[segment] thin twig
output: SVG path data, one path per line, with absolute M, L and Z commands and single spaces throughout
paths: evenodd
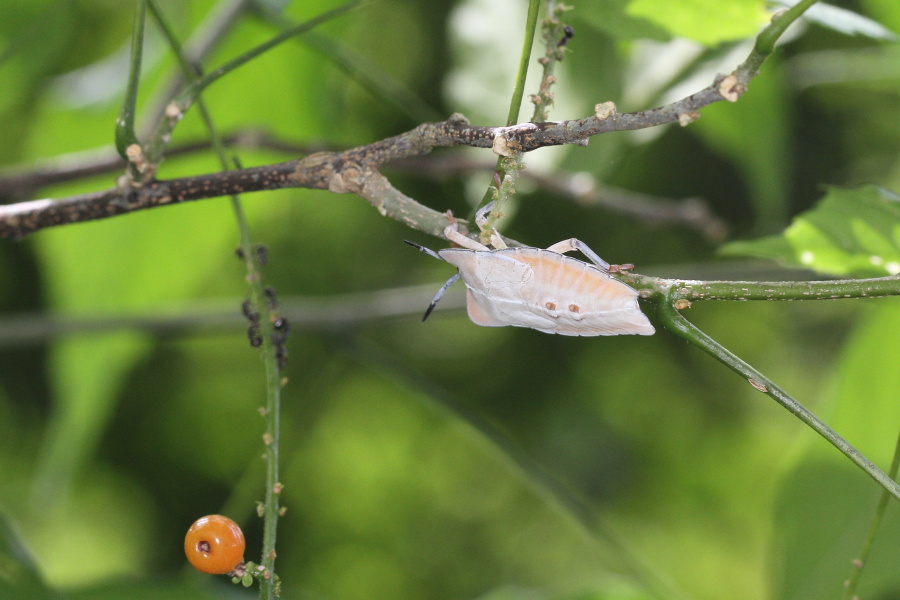
M 168 204 L 217 197 L 234 193 L 295 187 L 329 190 L 335 192 L 349 192 L 365 183 L 365 178 L 373 174 L 380 165 L 390 161 L 428 153 L 435 147 L 466 146 L 492 148 L 495 138 L 502 135 L 514 150 L 529 151 L 548 146 L 572 143 L 603 133 L 644 128 L 677 121 L 678 115 L 723 99 L 716 84 L 698 93 L 668 106 L 636 113 L 614 114 L 603 120 L 594 117 L 558 123 L 521 124 L 510 127 L 475 127 L 460 115 L 454 115 L 445 122 L 423 124 L 404 134 L 340 153 L 319 153 L 300 160 L 254 168 L 171 180 L 158 180 L 139 187 L 115 189 L 56 200 L 39 200 L 0 207 L 0 238 L 19 238 L 47 227 L 99 219 Z M 356 178 L 358 186 L 350 184 Z
M 893 497 L 900 500 L 900 486 L 889 476 L 818 417 L 767 377 L 710 337 L 682 316 L 679 309 L 686 307 L 683 299 L 679 298 L 675 287 L 670 287 L 668 292 L 656 296 L 658 315 L 667 329 L 705 352 L 744 378 L 755 389 L 773 399 L 830 443 L 874 480 Z
M 366 4 L 373 0 L 350 0 L 350 1 L 309 20 L 283 31 L 269 40 L 244 53 L 225 64 L 205 74 L 191 83 L 168 104 L 150 140 L 143 152 L 151 165 L 156 165 L 159 161 L 175 127 L 205 89 L 222 77 L 295 36 L 303 34 L 314 29 L 318 26 Z
M 321 54 L 353 80 L 366 89 L 375 97 L 393 105 L 414 122 L 424 122 L 440 119 L 441 115 L 414 91 L 383 70 L 361 53 L 336 39 L 317 31 L 311 31 L 296 40 Z M 287 18 L 279 11 L 272 10 L 258 3 L 253 9 L 264 20 L 282 29 L 289 29 L 297 25 Z
M 686 227 L 697 231 L 714 243 L 726 238 L 728 224 L 711 212 L 706 202 L 698 198 L 674 199 L 655 196 L 599 183 L 588 172 L 543 174 L 525 169 L 519 176 L 532 182 L 539 188 L 548 190 L 581 206 L 598 207 L 652 225 L 672 225 Z M 0 196 L 15 199 L 33 195 L 34 191 L 46 186 L 109 173 L 120 173 L 126 164 L 110 146 L 58 156 L 28 167 L 17 165 L 0 171 Z M 435 157 L 410 157 L 392 162 L 389 170 L 402 172 L 408 176 L 441 179 L 479 171 L 494 172 L 495 163 L 467 158 L 460 155 L 443 154 Z M 323 144 L 300 144 L 282 140 L 264 131 L 250 129 L 236 131 L 222 137 L 223 144 L 228 147 L 272 150 L 290 155 L 302 155 L 336 149 Z M 206 150 L 212 145 L 207 139 L 172 146 L 166 153 L 169 158 Z
M 524 92 L 528 67 L 530 60 L 537 24 L 540 0 L 529 0 L 529 5 L 524 32 L 523 40 L 513 93 L 511 99 L 506 124 L 510 126 L 517 123 Z
M 182 58 L 190 65 L 200 65 L 214 51 L 227 34 L 232 29 L 252 0 L 221 0 L 195 29 L 196 33 L 183 44 Z M 191 78 L 186 76 L 183 69 L 178 69 L 171 76 L 169 80 L 160 86 L 161 91 L 156 94 L 142 119 L 143 125 L 142 130 L 144 138 L 148 138 L 156 125 L 163 118 L 166 107 Z
M 0 348 L 20 348 L 42 344 L 69 335 L 102 333 L 123 330 L 141 330 L 156 336 L 190 335 L 196 333 L 234 333 L 237 326 L 247 321 L 235 308 L 233 299 L 218 301 L 203 301 L 148 313 L 90 313 L 74 315 L 57 315 L 37 313 L 18 313 L 0 317 Z M 436 291 L 436 282 L 414 286 L 323 296 L 279 296 L 279 313 L 290 321 L 292 329 L 305 331 L 345 333 L 351 328 L 404 319 L 419 319 Z M 462 288 L 448 291 L 435 312 L 457 311 L 465 307 L 465 297 Z
M 850 575 L 845 582 L 844 600 L 850 600 L 858 599 L 856 592 L 858 585 L 885 513 L 891 496 L 887 490 L 883 490 L 873 516 L 862 548 L 858 557 L 852 561 L 852 569 Z M 900 436 L 898 436 L 891 465 L 888 473 L 891 478 L 896 480 L 900 463 Z
M 279 479 L 280 417 L 281 390 L 280 371 L 285 361 L 278 355 L 285 352 L 283 334 L 279 333 L 279 341 L 275 340 L 276 307 L 273 294 L 267 298 L 260 268 L 261 264 L 255 252 L 248 221 L 239 198 L 236 194 L 231 194 L 231 201 L 240 234 L 241 255 L 245 264 L 250 300 L 257 313 L 263 313 L 266 317 L 257 323 L 262 339 L 263 362 L 266 374 L 266 407 L 265 418 L 266 426 L 264 435 L 266 480 L 263 544 L 261 559 L 263 571 L 259 578 L 261 600 L 272 600 L 279 595 L 279 581 L 274 568 L 276 535 L 282 486 Z M 194 69 L 184 56 L 180 43 L 162 13 L 153 1 L 149 0 L 152 11 L 178 59 L 187 81 L 196 80 Z M 198 96 L 195 100 L 221 166 L 228 170 L 229 164 L 221 137 L 202 98 Z
M 532 122 L 541 122 L 549 119 L 549 108 L 553 103 L 554 96 L 550 88 L 556 83 L 555 70 L 556 64 L 564 59 L 568 42 L 574 34 L 572 28 L 560 21 L 559 17 L 566 11 L 572 8 L 552 0 L 546 0 L 546 7 L 547 17 L 542 21 L 543 37 L 545 48 L 545 55 L 538 60 L 542 67 L 542 75 L 538 93 L 531 96 L 531 100 L 535 107 L 532 118 Z
M 508 139 L 500 132 L 494 139 L 493 148 L 498 157 L 494 171 L 494 176 L 488 184 L 484 194 L 476 209 L 493 202 L 492 208 L 488 216 L 484 236 L 489 236 L 489 232 L 501 215 L 504 204 L 514 190 L 512 185 L 519 171 L 525 167 L 521 157 L 522 149 L 513 144 L 508 144 Z M 529 6 L 525 25 L 523 41 L 513 91 L 506 122 L 507 127 L 515 125 L 518 121 L 536 29 L 540 4 L 540 0 L 529 0 Z M 511 165 L 515 170 L 511 173 L 507 172 L 505 165 Z
M 894 296 L 900 294 L 900 275 L 876 278 L 837 280 L 753 282 L 749 281 L 712 281 L 666 280 L 635 276 L 628 281 L 637 288 L 671 295 L 673 302 L 680 301 L 689 303 L 704 300 L 736 300 L 740 301 L 755 300 L 780 301 L 809 300 L 826 300 Z
M 391 187 L 383 181 L 377 167 L 387 162 L 427 153 L 436 147 L 458 146 L 493 147 L 495 138 L 502 136 L 510 149 L 525 152 L 548 146 L 583 142 L 592 136 L 610 132 L 639 129 L 675 122 L 684 123 L 697 117 L 701 108 L 721 100 L 737 101 L 765 58 L 774 49 L 774 41 L 814 0 L 805 0 L 776 18 L 760 35 L 750 56 L 730 75 L 716 77 L 711 85 L 696 93 L 665 106 L 633 113 L 607 111 L 585 118 L 554 123 L 528 123 L 503 127 L 477 127 L 457 114 L 442 123 L 426 123 L 404 134 L 341 153 L 321 153 L 288 163 L 169 181 L 155 181 L 140 187 L 111 190 L 55 201 L 41 200 L 0 207 L 0 238 L 19 238 L 46 227 L 104 218 L 157 206 L 248 191 L 289 187 L 304 187 L 341 193 L 358 191 L 373 183 L 369 191 L 380 189 L 389 192 L 384 198 L 366 197 L 385 214 L 390 213 Z M 405 204 L 400 214 L 408 225 L 434 235 L 442 229 L 416 227 L 418 222 L 430 221 L 433 211 L 413 202 Z M 185 102 L 194 92 L 183 95 Z
M 134 19 L 132 35 L 129 73 L 125 96 L 115 126 L 115 142 L 118 153 L 123 158 L 127 159 L 129 147 L 138 143 L 137 137 L 134 126 L 135 120 L 137 96 L 141 73 L 147 0 L 138 0 Z

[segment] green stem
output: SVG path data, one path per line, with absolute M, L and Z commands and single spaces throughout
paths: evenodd
M 690 301 L 711 300 L 777 300 L 781 301 L 800 300 L 823 300 L 857 298 L 870 298 L 897 295 L 900 290 L 900 276 L 889 276 L 877 278 L 838 280 L 761 282 L 739 281 L 692 281 L 663 279 L 635 276 L 634 280 L 628 281 L 638 289 L 650 289 L 664 293 L 671 293 L 674 300 L 685 299 Z
M 266 574 L 260 583 L 260 599 L 272 600 L 279 595 L 279 585 L 275 575 L 276 544 L 278 520 L 280 516 L 280 500 L 282 488 L 279 471 L 281 377 L 277 365 L 274 345 L 271 344 L 271 335 L 266 335 L 267 344 L 264 349 L 267 380 L 267 394 L 266 431 L 267 435 L 266 458 L 266 487 L 262 565 L 266 568 Z
M 502 215 L 502 209 L 505 204 L 516 191 L 515 187 L 521 170 L 525 168 L 521 152 L 516 152 L 511 156 L 503 156 L 499 158 L 497 172 L 502 174 L 502 179 L 499 187 L 488 188 L 495 203 L 487 216 L 485 224 L 479 237 L 481 242 L 486 245 L 490 243 L 490 234 L 495 229 L 496 223 Z
M 738 70 L 738 79 L 747 80 L 756 75 L 760 66 L 774 50 L 776 43 L 791 24 L 795 21 L 818 0 L 802 0 L 795 5 L 781 13 L 776 13 L 771 22 L 757 37 L 753 50 L 748 58 Z
M 164 117 L 159 124 L 145 153 L 151 163 L 157 164 L 164 148 L 175 126 L 194 103 L 203 91 L 220 78 L 287 40 L 307 32 L 322 24 L 373 1 L 374 0 L 352 0 L 305 22 L 285 30 L 266 42 L 246 52 L 220 67 L 195 80 L 173 99 Z
M 554 74 L 556 64 L 563 59 L 567 45 L 561 44 L 565 34 L 565 24 L 560 21 L 559 16 L 571 7 L 557 4 L 556 0 L 546 0 L 546 17 L 542 24 L 545 54 L 539 61 L 542 65 L 542 73 L 541 82 L 538 92 L 533 98 L 535 106 L 531 121 L 536 123 L 548 121 L 549 117 L 549 106 L 553 104 L 553 95 L 550 90 L 555 80 Z
M 761 373 L 722 346 L 683 317 L 675 307 L 677 294 L 670 290 L 657 304 L 659 316 L 667 329 L 699 348 L 747 380 L 749 384 L 759 391 L 768 395 L 843 453 L 848 458 L 871 477 L 896 499 L 900 500 L 900 486 L 891 478 L 814 414 Z
M 281 485 L 279 481 L 279 456 L 281 383 L 276 348 L 273 338 L 273 318 L 269 318 L 274 309 L 269 309 L 260 321 L 263 339 L 263 352 L 267 386 L 265 445 L 266 471 L 266 487 L 262 559 L 260 564 L 266 569 L 260 581 L 260 599 L 273 600 L 278 594 L 278 584 L 274 568 Z M 255 259 L 254 246 L 248 222 L 238 195 L 231 195 L 231 203 L 239 229 L 240 245 L 246 268 L 246 278 L 249 283 L 251 300 L 260 312 L 268 305 L 261 276 Z M 153 0 L 149 0 L 150 9 L 173 50 L 188 81 L 196 80 L 196 74 L 185 57 L 178 39 Z M 198 109 L 211 138 L 212 144 L 223 169 L 228 170 L 230 166 L 221 137 L 202 98 L 197 97 Z
M 135 120 L 137 96 L 141 72 L 142 52 L 144 35 L 147 0 L 137 0 L 135 16 L 133 27 L 128 81 L 124 100 L 115 124 L 115 142 L 116 148 L 121 157 L 128 160 L 126 149 L 133 144 L 137 144 L 138 140 L 135 130 Z
M 507 118 L 507 127 L 517 124 L 526 82 L 527 72 L 533 45 L 537 24 L 540 4 L 540 0 L 529 0 L 529 6 L 526 24 L 525 35 L 522 46 L 516 80 Z
M 526 82 L 528 66 L 532 50 L 537 24 L 540 4 L 540 0 L 529 0 L 529 7 L 525 27 L 525 31 L 515 83 L 507 118 L 506 125 L 511 126 L 517 124 Z M 495 206 L 490 215 L 491 223 L 497 219 L 504 199 L 495 196 L 497 189 L 493 181 L 489 185 L 483 197 L 476 210 L 495 199 Z M 503 156 L 498 158 L 495 170 L 501 181 L 507 177 L 503 167 Z
M 360 52 L 333 38 L 315 31 L 311 31 L 300 39 L 302 43 L 320 53 L 348 76 L 370 92 L 373 96 L 393 105 L 413 121 L 419 123 L 441 120 L 442 116 L 415 92 L 400 81 L 394 78 Z M 281 29 L 287 29 L 296 25 L 279 11 L 269 9 L 259 6 L 256 10 L 264 20 Z
M 861 551 L 858 558 L 853 561 L 853 566 L 849 577 L 845 584 L 844 600 L 851 600 L 856 598 L 856 590 L 864 568 L 887 508 L 890 499 L 890 495 L 886 489 L 882 493 L 871 522 Z M 890 477 L 895 480 L 900 466 L 900 435 L 898 437 L 889 473 Z

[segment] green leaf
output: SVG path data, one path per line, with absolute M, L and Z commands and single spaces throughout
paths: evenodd
M 853 11 L 827 4 L 821 3 L 811 6 L 803 17 L 822 26 L 847 35 L 858 35 L 881 41 L 897 42 L 896 34 L 876 21 Z M 795 5 L 798 0 L 771 0 L 776 4 L 787 7 Z
M 620 39 L 651 39 L 661 41 L 667 41 L 672 37 L 665 27 L 643 17 L 629 14 L 628 0 L 607 0 L 600 3 L 587 3 L 583 6 L 579 5 L 578 10 L 571 13 L 574 19 L 582 18 L 608 35 Z
M 875 277 L 900 274 L 900 196 L 873 184 L 853 189 L 830 188 L 824 199 L 813 209 L 798 216 L 782 235 L 727 244 L 719 250 L 724 255 L 752 256 L 775 259 L 786 264 L 808 268 L 820 273 L 839 276 Z
M 863 318 L 847 341 L 834 368 L 834 378 L 829 388 L 829 404 L 833 407 L 829 416 L 830 423 L 867 456 L 886 469 L 890 462 L 897 435 L 897 399 L 900 392 L 900 369 L 896 369 L 900 356 L 900 347 L 896 344 L 900 331 L 900 307 L 896 303 L 886 302 L 867 308 Z
M 786 262 L 793 256 L 793 249 L 788 241 L 782 235 L 775 235 L 760 238 L 753 240 L 744 240 L 732 242 L 725 245 L 720 248 L 720 254 L 728 256 L 748 256 Z
M 732 0 L 725 2 L 718 0 L 683 0 L 679 2 L 668 0 L 634 0 L 629 6 L 627 12 L 634 17 L 642 17 L 660 26 L 675 36 L 684 37 L 712 46 L 721 42 L 746 38 L 756 34 L 760 25 L 769 19 L 764 2 L 760 0 Z

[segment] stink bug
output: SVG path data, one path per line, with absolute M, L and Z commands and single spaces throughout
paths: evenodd
M 445 237 L 464 247 L 443 249 L 437 252 L 407 241 L 424 253 L 454 265 L 459 270 L 437 292 L 423 318 L 427 317 L 448 288 L 462 277 L 467 289 L 467 313 L 475 324 L 488 327 L 511 326 L 532 328 L 542 332 L 573 336 L 624 335 L 652 335 L 656 331 L 638 306 L 636 290 L 612 277 L 610 273 L 625 270 L 633 265 L 611 265 L 599 257 L 584 243 L 574 238 L 559 242 L 546 249 L 530 247 L 508 248 L 496 231 L 491 232 L 491 248 L 474 241 L 460 233 L 455 222 L 444 230 Z M 577 249 L 594 264 L 590 264 L 563 254 Z M 476 222 L 481 226 L 490 203 L 476 214 Z

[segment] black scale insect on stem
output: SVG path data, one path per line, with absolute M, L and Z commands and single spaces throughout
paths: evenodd
M 272 286 L 266 286 L 264 289 L 264 294 L 266 298 L 268 306 L 270 310 L 274 310 L 277 306 L 277 302 L 276 291 Z
M 255 247 L 256 259 L 259 265 L 265 267 L 268 263 L 268 247 L 262 244 L 260 244 Z

